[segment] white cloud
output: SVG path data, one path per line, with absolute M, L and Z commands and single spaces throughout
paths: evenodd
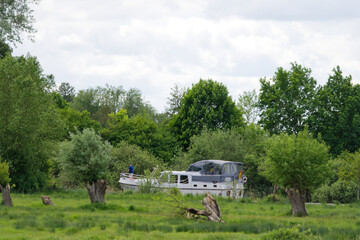
M 333 67 L 340 65 L 346 75 L 351 74 L 356 82 L 360 82 L 360 43 L 358 27 L 360 19 L 354 9 L 360 4 L 355 1 L 305 1 L 297 2 L 281 0 L 271 1 L 259 0 L 249 1 L 227 0 L 223 1 L 207 0 L 184 1 L 172 0 L 157 0 L 153 1 L 141 0 L 123 1 L 76 0 L 42 0 L 35 10 L 37 34 L 35 44 L 27 42 L 15 50 L 15 54 L 24 54 L 28 52 L 38 57 L 45 72 L 54 74 L 57 83 L 68 82 L 78 90 L 108 84 L 121 85 L 126 89 L 134 87 L 140 89 L 148 100 L 160 111 L 164 110 L 171 88 L 176 83 L 189 88 L 201 78 L 205 79 L 210 78 L 225 83 L 234 99 L 243 91 L 248 91 L 259 87 L 259 77 L 271 77 L 279 66 L 289 68 L 291 62 L 295 61 L 313 70 L 313 75 L 320 83 L 324 84 Z

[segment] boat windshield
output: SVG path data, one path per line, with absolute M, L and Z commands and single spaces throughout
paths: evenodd
M 242 169 L 242 165 L 240 164 L 227 163 L 223 165 L 222 170 L 222 174 L 227 175 L 236 175 L 240 173 Z

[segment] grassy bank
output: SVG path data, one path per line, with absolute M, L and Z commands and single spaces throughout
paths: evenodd
M 87 192 L 81 190 L 77 191 L 61 191 L 48 193 L 26 194 L 12 194 L 14 208 L 8 208 L 0 205 L 0 239 L 198 239 L 266 239 L 270 232 L 283 228 L 287 229 L 294 228 L 298 229 L 300 233 L 309 229 L 312 235 L 319 239 L 360 239 L 360 203 L 330 206 L 326 205 L 307 205 L 310 216 L 301 218 L 291 216 L 291 207 L 288 201 L 284 200 L 274 203 L 263 200 L 255 202 L 248 200 L 237 200 L 218 198 L 218 202 L 222 212 L 222 217 L 225 223 L 216 223 L 200 220 L 189 220 L 175 215 L 171 205 L 163 201 L 161 195 L 153 194 L 144 194 L 128 192 L 122 193 L 108 193 L 106 197 L 107 203 L 91 205 Z M 185 196 L 186 202 L 195 208 L 202 208 L 201 203 L 202 196 Z M 45 194 L 49 195 L 56 206 L 44 206 L 41 201 L 40 196 Z

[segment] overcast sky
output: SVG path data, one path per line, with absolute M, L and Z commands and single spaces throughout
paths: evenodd
M 35 27 L 38 31 L 35 36 L 35 44 L 27 40 L 16 48 L 13 55 L 30 54 L 38 58 L 46 74 L 53 74 L 58 85 L 62 82 L 68 82 L 78 90 L 99 86 L 109 85 L 140 89 L 147 100 L 160 112 L 164 111 L 172 87 L 176 84 L 183 87 L 188 87 L 202 79 L 210 78 L 223 83 L 228 89 L 233 99 L 237 99 L 242 92 L 260 88 L 259 79 L 263 77 L 271 78 L 279 66 L 288 69 L 292 61 L 312 69 L 312 75 L 319 84 L 324 84 L 335 65 L 340 66 L 345 75 L 352 75 L 354 83 L 360 83 L 360 0 L 304 0 L 300 1 L 282 0 L 132 0 L 41 0 L 39 5 L 33 7 L 36 20 Z

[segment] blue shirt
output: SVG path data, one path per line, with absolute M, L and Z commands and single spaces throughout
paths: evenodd
M 133 173 L 134 171 L 134 167 L 133 166 L 129 166 L 129 170 L 128 168 L 129 172 L 129 173 Z

